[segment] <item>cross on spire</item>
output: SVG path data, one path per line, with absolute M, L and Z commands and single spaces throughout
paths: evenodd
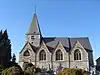
M 36 15 L 36 5 L 35 7 L 35 11 L 34 11 Z

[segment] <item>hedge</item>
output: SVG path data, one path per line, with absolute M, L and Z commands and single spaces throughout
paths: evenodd
M 61 70 L 55 75 L 89 75 L 89 73 L 84 70 L 80 69 L 72 68 L 65 68 Z

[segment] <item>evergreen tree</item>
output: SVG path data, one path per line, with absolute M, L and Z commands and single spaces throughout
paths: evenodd
M 2 33 L 2 29 L 0 32 L 0 41 L 1 39 L 3 34 Z
M 5 45 L 4 49 L 7 53 L 6 58 L 7 59 L 7 63 L 9 63 L 11 59 L 11 43 L 9 39 L 8 38 L 8 34 L 6 29 L 3 34 L 4 40 L 5 40 L 4 43 L 4 47 Z
M 16 63 L 16 57 L 14 53 L 13 52 L 12 63 Z
M 3 34 L 1 30 L 0 35 L 0 64 L 6 67 L 10 61 L 11 59 L 11 44 L 9 39 L 8 36 L 7 30 L 5 30 Z
M 1 47 L 3 43 L 2 44 L 3 36 L 2 29 L 0 32 L 0 49 L 1 51 Z

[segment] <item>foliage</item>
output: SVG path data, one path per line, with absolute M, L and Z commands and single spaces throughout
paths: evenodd
M 11 61 L 10 61 L 7 66 L 6 68 L 12 67 L 18 65 L 18 63 L 14 63 Z
M 5 68 L 7 69 L 3 70 L 1 75 L 7 75 L 7 70 L 9 69 Z
M 16 57 L 14 53 L 13 52 L 12 63 L 15 64 L 16 64 Z
M 5 30 L 3 34 L 1 30 L 0 33 L 0 61 L 3 61 L 1 62 L 0 63 L 0 64 L 4 66 L 4 67 L 8 67 L 7 66 L 11 59 L 11 44 L 9 39 L 8 36 L 7 30 Z
M 88 72 L 85 71 L 85 70 L 73 68 L 65 68 L 61 70 L 55 75 L 89 75 Z
M 12 62 L 15 63 L 16 63 L 16 57 L 14 53 L 13 52 Z
M 25 72 L 28 73 L 32 72 L 32 68 L 31 67 L 27 67 L 29 68 L 26 68 Z
M 36 68 L 33 66 L 29 67 L 31 66 L 27 67 L 25 71 L 24 70 L 25 74 L 31 75 L 34 75 L 36 71 Z
M 12 67 L 11 67 L 7 69 L 6 68 L 3 72 L 2 70 L 2 74 L 0 75 L 24 75 L 22 69 L 18 66 L 14 66 Z
M 40 73 L 41 71 L 41 69 L 40 68 L 36 68 L 35 74 L 36 73 Z
M 3 34 L 4 39 L 5 41 L 4 42 L 4 46 L 6 47 L 2 47 L 5 49 L 2 50 L 6 50 L 7 54 L 6 56 L 8 60 L 7 62 L 9 62 L 11 59 L 11 44 L 9 43 L 11 43 L 9 39 L 8 38 L 8 34 L 6 29 Z
M 4 68 L 1 64 L 0 66 L 0 70 L 3 70 Z
M 29 64 L 27 68 L 24 70 L 25 74 L 26 75 L 35 75 L 41 71 L 40 68 L 37 68 L 33 65 Z
M 4 69 L 4 68 L 1 64 L 0 67 L 0 75 L 1 73 Z

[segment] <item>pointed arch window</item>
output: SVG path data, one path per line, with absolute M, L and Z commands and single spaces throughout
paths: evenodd
M 30 56 L 30 54 L 28 50 L 27 49 L 24 53 L 24 56 Z
M 41 61 L 42 60 L 46 60 L 46 52 L 43 50 L 41 50 L 39 56 L 39 60 Z
M 61 50 L 60 49 L 56 51 L 56 60 L 63 60 L 63 54 Z
M 74 60 L 81 60 L 81 51 L 80 53 L 79 49 L 76 49 L 74 53 Z

